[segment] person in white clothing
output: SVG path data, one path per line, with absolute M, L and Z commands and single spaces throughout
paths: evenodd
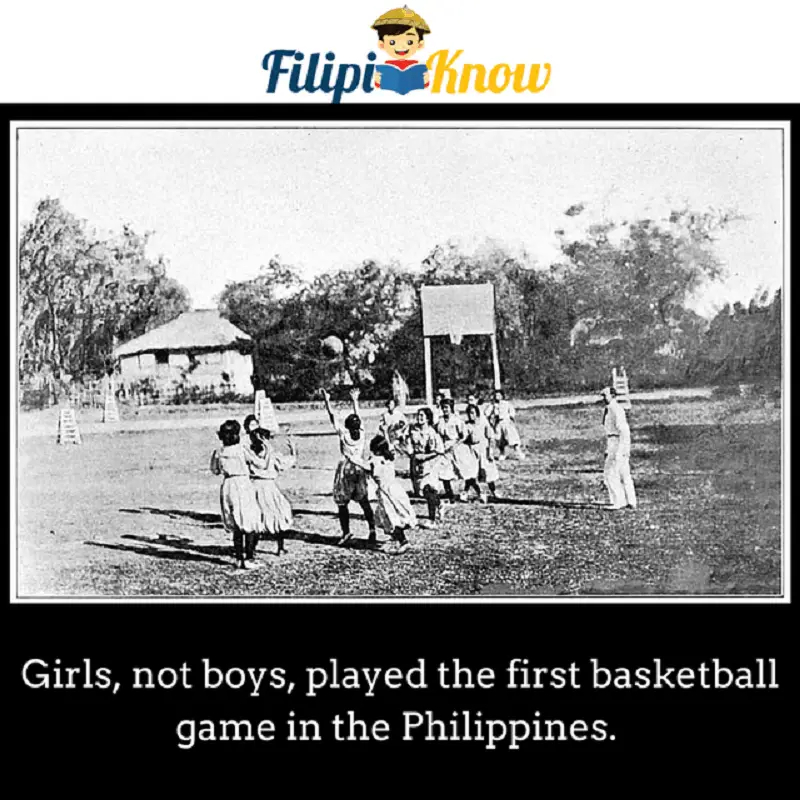
M 526 457 L 515 421 L 516 412 L 510 402 L 506 400 L 502 389 L 496 389 L 494 393 L 494 401 L 486 412 L 486 416 L 495 431 L 495 437 L 499 452 L 499 460 L 504 460 L 506 451 L 509 447 L 516 453 L 519 460 L 524 460 Z
M 609 510 L 619 510 L 627 507 L 636 509 L 637 501 L 634 485 L 630 471 L 631 434 L 625 411 L 616 400 L 616 390 L 612 387 L 606 387 L 600 392 L 605 405 L 603 421 L 606 438 L 606 447 L 604 471 L 604 482 L 609 495 Z
M 406 434 L 407 422 L 402 409 L 397 404 L 394 398 L 389 398 L 386 402 L 386 409 L 382 414 L 379 421 L 378 433 L 386 439 L 393 448 Z

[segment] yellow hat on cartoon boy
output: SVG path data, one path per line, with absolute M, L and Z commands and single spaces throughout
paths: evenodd
M 426 33 L 430 33 L 430 29 L 424 19 L 406 6 L 402 8 L 398 8 L 390 10 L 377 19 L 372 25 L 372 29 L 376 29 L 381 26 L 390 25 L 403 25 L 407 24 L 409 28 L 415 28 Z

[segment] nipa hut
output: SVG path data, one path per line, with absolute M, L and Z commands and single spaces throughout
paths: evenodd
M 246 395 L 253 392 L 252 338 L 225 319 L 215 310 L 199 310 L 184 313 L 172 321 L 120 346 L 114 351 L 123 383 L 132 386 L 139 382 L 149 379 L 162 391 L 180 387 L 185 390 L 195 387 L 206 392 L 230 392 Z

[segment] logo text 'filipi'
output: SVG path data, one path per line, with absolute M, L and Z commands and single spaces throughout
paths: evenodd
M 373 92 L 376 53 L 367 54 L 367 64 L 337 63 L 334 52 L 310 54 L 306 60 L 306 54 L 296 50 L 281 49 L 271 51 L 263 57 L 262 68 L 269 73 L 266 93 L 275 93 L 281 81 L 281 76 L 288 75 L 288 90 L 294 93 L 302 92 L 331 94 L 333 104 L 340 103 L 343 96 L 354 92 L 359 88 L 368 93 Z M 474 89 L 480 93 L 490 92 L 498 94 L 509 89 L 517 93 L 539 93 L 548 86 L 551 75 L 551 65 L 547 63 L 526 65 L 501 63 L 488 67 L 479 63 L 459 63 L 464 50 L 456 50 L 452 56 L 448 50 L 439 50 L 431 55 L 425 64 L 431 75 L 430 92 L 435 93 L 462 94 Z

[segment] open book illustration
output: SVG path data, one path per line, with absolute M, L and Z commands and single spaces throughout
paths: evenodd
M 375 67 L 380 75 L 380 89 L 394 91 L 403 95 L 413 90 L 425 88 L 424 75 L 427 70 L 426 64 L 416 64 L 405 69 L 401 69 L 393 65 L 387 64 Z

